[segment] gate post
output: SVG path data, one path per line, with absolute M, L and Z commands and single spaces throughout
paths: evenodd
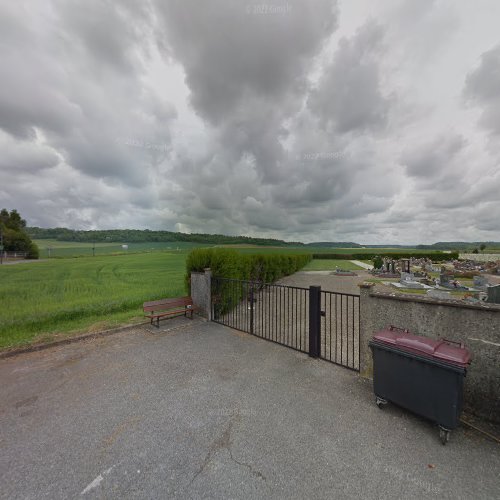
M 250 333 L 253 334 L 254 332 L 254 284 L 252 281 L 250 284 L 250 292 L 249 296 L 250 300 Z
M 208 291 L 207 296 L 207 303 L 206 307 L 207 313 L 207 317 L 208 321 L 212 321 L 213 317 L 212 316 L 212 273 L 210 268 L 205 268 L 204 271 L 206 283 L 207 291 Z
M 194 306 L 198 309 L 201 315 L 205 317 L 210 321 L 212 317 L 211 290 L 211 271 L 208 267 L 203 273 L 197 272 L 191 272 L 191 298 L 192 296 Z
M 309 356 L 316 358 L 321 356 L 321 338 L 320 334 L 321 328 L 321 286 L 310 286 L 309 289 Z

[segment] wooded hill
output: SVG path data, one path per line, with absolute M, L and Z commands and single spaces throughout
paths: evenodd
M 50 228 L 26 227 L 26 232 L 30 237 L 37 240 L 48 239 L 63 241 L 88 243 L 99 242 L 133 243 L 152 242 L 188 242 L 215 245 L 250 245 L 287 247 L 287 246 L 311 248 L 365 248 L 369 249 L 386 248 L 413 248 L 425 250 L 471 250 L 484 244 L 486 248 L 500 248 L 500 242 L 440 242 L 429 245 L 371 245 L 367 244 L 363 245 L 353 242 L 313 242 L 305 244 L 301 242 L 289 242 L 278 239 L 241 236 L 232 236 L 217 234 L 211 234 L 195 233 L 191 234 L 167 231 L 140 230 L 130 229 L 94 230 L 87 231 L 64 228 Z
M 294 242 L 287 242 L 276 239 L 258 238 L 243 236 L 232 236 L 216 234 L 201 234 L 197 233 L 191 234 L 166 231 L 138 230 L 127 229 L 82 231 L 63 228 L 54 228 L 48 229 L 36 227 L 31 227 L 27 228 L 28 234 L 34 239 L 54 239 L 60 241 L 84 242 L 88 243 L 97 242 L 112 242 L 129 243 L 152 242 L 184 242 L 203 243 L 216 245 L 239 244 L 267 246 L 302 246 L 304 243 Z
M 439 242 L 429 245 L 417 245 L 416 248 L 419 249 L 444 250 L 462 250 L 464 251 L 471 250 L 475 248 L 480 248 L 483 244 L 485 248 L 500 248 L 500 242 L 489 241 L 485 242 Z

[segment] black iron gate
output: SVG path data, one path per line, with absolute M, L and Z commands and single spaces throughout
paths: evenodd
M 358 295 L 343 293 L 336 293 L 328 291 L 320 291 L 320 302 L 323 319 L 321 326 L 321 350 L 319 355 L 321 358 L 354 370 L 359 371 L 360 363 L 359 335 L 360 315 L 360 299 Z
M 212 320 L 219 323 L 254 335 L 259 337 L 309 354 L 354 370 L 359 371 L 359 296 L 355 295 L 324 291 L 319 287 L 306 288 L 214 277 L 212 281 Z

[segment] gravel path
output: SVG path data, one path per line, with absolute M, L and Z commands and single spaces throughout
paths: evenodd
M 340 293 L 359 294 L 359 286 L 365 279 L 374 277 L 368 271 L 362 270 L 358 270 L 356 276 L 337 276 L 334 272 L 328 271 L 311 272 L 305 271 L 299 272 L 279 280 L 278 283 L 290 286 L 296 286 L 308 288 L 310 286 L 321 286 L 322 290 Z
M 373 265 L 362 262 L 358 260 L 351 260 L 350 262 L 364 269 L 369 270 L 373 269 Z

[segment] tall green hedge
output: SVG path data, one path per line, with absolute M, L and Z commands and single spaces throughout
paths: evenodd
M 188 284 L 191 272 L 200 272 L 207 268 L 211 268 L 213 277 L 220 277 L 271 283 L 284 276 L 290 275 L 304 267 L 312 258 L 311 254 L 242 254 L 232 249 L 209 249 L 200 248 L 192 250 L 188 255 L 186 262 L 186 277 Z
M 191 272 L 200 272 L 207 268 L 211 268 L 213 277 L 228 278 L 246 281 L 259 282 L 261 287 L 266 283 L 271 283 L 284 276 L 292 274 L 306 265 L 312 258 L 311 254 L 300 255 L 296 254 L 283 255 L 277 254 L 243 254 L 231 249 L 201 249 L 193 249 L 188 255 L 186 263 L 186 280 L 188 289 L 190 294 L 190 278 Z M 212 301 L 215 317 L 225 314 L 234 308 L 243 300 L 248 299 L 248 288 L 243 282 L 240 286 L 234 282 L 223 282 L 218 282 L 216 291 L 212 290 Z

